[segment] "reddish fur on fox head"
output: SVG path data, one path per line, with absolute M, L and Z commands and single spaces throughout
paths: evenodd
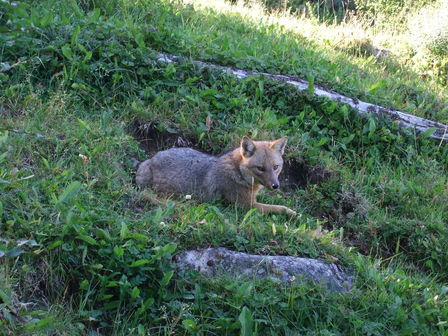
M 282 156 L 287 142 L 287 137 L 283 137 L 272 141 L 255 141 L 246 136 L 243 136 L 240 147 L 241 160 L 240 169 L 243 175 L 247 179 L 253 179 L 254 183 L 259 184 L 271 189 L 279 189 L 279 183 L 278 176 L 282 170 L 283 162 Z

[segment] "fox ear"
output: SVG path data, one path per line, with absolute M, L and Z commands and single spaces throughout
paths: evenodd
M 286 136 L 279 139 L 272 141 L 271 140 L 270 147 L 272 148 L 282 154 L 283 154 L 285 149 L 288 138 Z
M 245 157 L 251 157 L 254 153 L 256 149 L 255 144 L 249 137 L 245 136 L 244 136 L 241 141 L 241 147 L 240 145 L 242 155 Z

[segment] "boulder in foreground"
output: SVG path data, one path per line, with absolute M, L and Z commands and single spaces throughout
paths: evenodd
M 335 264 L 326 263 L 318 259 L 304 258 L 289 256 L 275 256 L 255 255 L 239 252 L 232 251 L 225 248 L 218 247 L 185 251 L 176 257 L 175 262 L 177 269 L 185 271 L 186 270 L 194 269 L 205 275 L 215 277 L 224 276 L 243 277 L 255 279 L 259 279 L 267 277 L 275 278 L 283 282 L 291 284 L 295 281 L 302 280 L 308 280 L 326 287 L 332 291 L 345 292 L 350 290 L 353 283 L 354 277 L 346 273 Z

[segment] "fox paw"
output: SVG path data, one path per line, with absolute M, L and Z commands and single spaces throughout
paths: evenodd
M 282 208 L 282 212 L 288 215 L 292 216 L 296 216 L 297 214 L 296 212 L 289 208 L 285 206 L 280 207 Z

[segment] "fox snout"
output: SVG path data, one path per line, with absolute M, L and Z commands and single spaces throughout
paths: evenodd
M 269 189 L 273 189 L 274 190 L 279 188 L 280 184 L 276 172 L 271 167 L 269 170 L 261 172 L 260 169 L 262 167 L 258 167 L 253 170 L 251 170 L 251 173 L 254 179 L 259 183 L 265 187 Z
M 278 189 L 280 185 L 277 175 L 273 172 L 264 178 L 262 178 L 262 181 L 261 181 L 264 186 L 270 189 Z

